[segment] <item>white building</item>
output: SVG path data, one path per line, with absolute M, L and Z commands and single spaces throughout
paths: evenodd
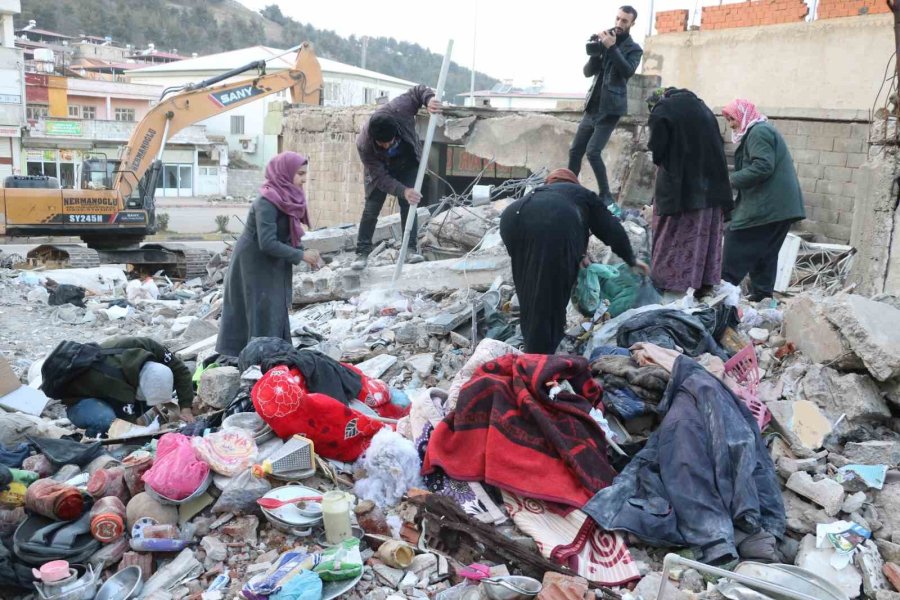
M 0 186 L 5 177 L 21 172 L 21 154 L 20 145 L 21 131 L 25 123 L 25 88 L 23 55 L 21 50 L 15 47 L 13 17 L 21 12 L 20 0 L 0 0 Z
M 578 108 L 583 104 L 585 96 L 584 92 L 548 92 L 544 90 L 543 82 L 539 80 L 533 81 L 531 86 L 520 88 L 513 87 L 511 80 L 496 84 L 491 90 L 483 90 L 458 95 L 464 99 L 464 106 L 487 107 L 509 110 L 556 110 Z
M 152 84 L 165 87 L 201 81 L 260 60 L 267 60 L 267 73 L 274 73 L 293 68 L 296 53 L 263 46 L 253 47 L 129 71 L 128 75 L 133 82 Z M 285 90 L 200 122 L 211 135 L 224 136 L 228 143 L 229 153 L 261 169 L 277 151 L 277 135 L 265 135 L 264 124 L 272 102 L 290 101 L 290 92 Z M 383 97 L 391 99 L 408 90 L 416 83 L 319 57 L 323 78 L 323 101 L 326 106 L 344 106 L 370 104 Z M 253 77 L 256 71 L 248 71 L 234 79 Z

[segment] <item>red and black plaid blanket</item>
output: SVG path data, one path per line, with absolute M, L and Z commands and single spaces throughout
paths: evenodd
M 588 362 L 580 356 L 506 355 L 481 366 L 461 390 L 456 408 L 435 429 L 430 438 L 423 466 L 423 474 L 429 474 L 439 467 L 455 480 L 482 481 L 525 497 L 535 498 L 580 508 L 598 491 L 611 483 L 616 474 L 608 462 L 604 435 L 588 412 L 598 403 L 603 389 L 591 378 Z M 554 382 L 568 381 L 576 393 L 562 391 L 551 400 L 550 391 Z

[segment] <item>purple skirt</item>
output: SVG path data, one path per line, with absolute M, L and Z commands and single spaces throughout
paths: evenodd
M 724 220 L 721 208 L 714 207 L 675 215 L 665 216 L 654 215 L 652 227 L 653 231 L 652 266 L 651 275 L 654 285 L 659 289 L 682 292 L 690 288 L 697 290 L 705 286 L 715 286 L 721 282 L 722 246 Z

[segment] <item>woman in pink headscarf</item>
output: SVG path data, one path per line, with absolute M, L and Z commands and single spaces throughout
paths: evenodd
M 730 177 L 731 183 L 738 193 L 724 241 L 722 279 L 734 285 L 740 285 L 745 277 L 749 275 L 749 300 L 759 301 L 773 296 L 779 251 L 793 223 L 806 218 L 800 185 L 791 155 L 782 136 L 752 102 L 738 98 L 723 109 L 723 115 L 732 132 L 732 140 L 737 146 L 735 153 L 735 169 Z
M 260 196 L 251 207 L 244 230 L 234 249 L 225 283 L 223 311 L 216 348 L 221 355 L 236 357 L 253 337 L 275 337 L 290 341 L 289 310 L 292 299 L 292 266 L 304 261 L 314 268 L 321 266 L 321 258 L 316 250 L 304 250 L 301 244 L 305 226 L 310 226 L 305 188 L 308 170 L 308 160 L 296 152 L 283 152 L 272 159 L 266 167 L 266 180 L 260 190 Z

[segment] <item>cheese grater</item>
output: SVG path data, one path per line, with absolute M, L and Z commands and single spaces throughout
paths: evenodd
M 295 435 L 261 464 L 262 472 L 278 479 L 301 479 L 310 476 L 315 473 L 315 456 L 314 445 L 312 441 L 300 435 Z

